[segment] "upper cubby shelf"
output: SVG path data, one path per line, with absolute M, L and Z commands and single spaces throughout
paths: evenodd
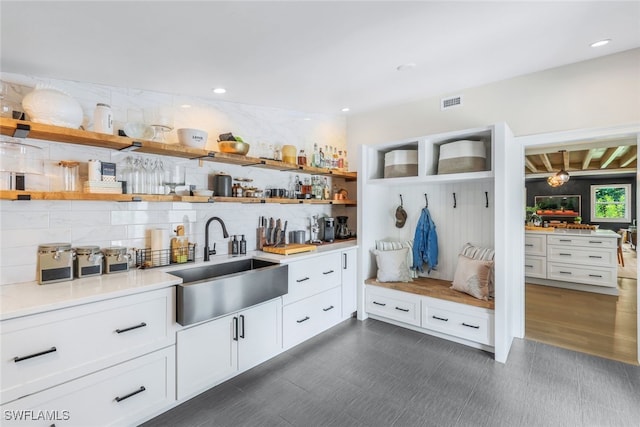
M 274 170 L 285 171 L 293 171 L 313 175 L 323 175 L 345 179 L 347 181 L 356 181 L 358 173 L 306 166 L 300 166 L 268 159 L 250 157 L 182 146 L 177 144 L 168 144 L 152 141 L 135 139 L 113 135 L 102 134 L 88 131 L 43 124 L 27 121 L 22 121 L 5 118 L 0 118 L 0 131 L 3 135 L 32 138 L 64 143 L 105 148 L 123 151 L 127 150 L 139 153 L 163 155 L 188 159 L 197 159 L 235 165 L 258 167 Z
M 457 132 L 415 138 L 389 143 L 364 147 L 362 154 L 366 166 L 364 171 L 366 183 L 380 185 L 397 185 L 430 183 L 439 184 L 494 179 L 493 127 L 486 127 Z

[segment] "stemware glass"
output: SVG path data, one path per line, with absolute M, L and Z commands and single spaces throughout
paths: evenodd
M 169 187 L 169 194 L 175 195 L 175 188 L 178 186 L 185 185 L 185 173 L 186 171 L 185 166 L 179 165 L 173 165 L 166 168 L 164 175 L 164 184 Z

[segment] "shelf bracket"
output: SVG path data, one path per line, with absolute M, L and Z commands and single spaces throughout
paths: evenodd
M 15 200 L 18 201 L 30 201 L 31 199 L 31 195 L 29 194 L 19 194 Z
M 203 159 L 211 159 L 215 158 L 215 152 L 211 151 L 208 151 L 206 155 L 202 156 L 198 156 L 196 157 L 190 158 L 190 160 Z
M 27 124 L 17 123 L 15 131 L 14 129 L 13 137 L 18 138 L 27 138 L 29 133 L 31 129 L 29 124 Z
M 138 141 L 132 141 L 130 145 L 126 147 L 119 149 L 119 151 L 124 152 L 133 151 L 137 150 L 142 147 L 142 142 Z
M 261 166 L 266 164 L 266 161 L 264 160 L 260 160 L 257 162 L 253 162 L 240 165 L 243 167 L 250 166 Z

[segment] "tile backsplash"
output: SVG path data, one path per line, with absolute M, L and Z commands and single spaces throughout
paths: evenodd
M 309 218 L 313 215 L 333 216 L 346 215 L 350 217 L 349 226 L 355 230 L 356 209 L 342 206 L 221 203 L 70 201 L 20 201 L 0 200 L 0 285 L 36 280 L 37 245 L 44 243 L 68 242 L 74 245 L 125 246 L 132 248 L 150 247 L 150 229 L 160 228 L 168 230 L 171 236 L 178 225 L 183 225 L 190 242 L 196 242 L 196 259 L 203 257 L 205 221 L 212 216 L 222 217 L 231 235 L 245 235 L 248 250 L 255 249 L 255 231 L 260 215 L 289 220 L 288 230 L 306 229 L 308 238 Z M 231 131 L 253 144 L 291 144 L 309 151 L 315 142 L 344 148 L 346 129 L 344 117 L 301 113 L 277 109 L 88 84 L 37 78 L 3 73 L 2 80 L 8 82 L 15 102 L 38 83 L 46 83 L 66 91 L 82 103 L 87 122 L 97 102 L 111 103 L 116 121 L 116 129 L 122 128 L 128 107 L 152 108 L 162 105 L 169 106 L 175 111 L 174 127 L 196 127 L 209 131 L 208 148 L 215 149 L 217 134 Z M 251 178 L 258 188 L 290 188 L 296 174 L 208 162 L 122 152 L 96 147 L 84 147 L 27 138 L 27 143 L 40 147 L 45 166 L 43 175 L 26 177 L 26 189 L 57 192 L 61 185 L 57 168 L 60 160 L 81 161 L 80 180 L 87 180 L 86 162 L 90 159 L 114 162 L 120 167 L 128 155 L 161 160 L 167 165 L 179 162 L 187 167 L 186 182 L 199 188 L 210 188 L 211 175 L 222 171 L 236 177 Z M 212 222 L 210 232 L 212 243 L 216 243 L 218 254 L 228 254 L 228 240 L 224 239 L 219 225 Z M 355 199 L 356 185 L 336 178 L 336 184 L 349 190 L 350 198 Z M 175 129 L 166 139 L 171 143 L 176 142 Z M 192 107 L 184 110 L 178 106 L 188 103 Z

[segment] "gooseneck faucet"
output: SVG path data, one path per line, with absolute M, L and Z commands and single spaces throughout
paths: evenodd
M 209 226 L 212 221 L 218 221 L 222 227 L 223 234 L 224 238 L 228 238 L 229 236 L 225 225 L 222 219 L 218 217 L 214 216 L 207 220 L 205 227 L 205 240 L 204 257 L 204 261 L 210 261 L 210 255 L 215 255 L 216 253 L 215 246 L 215 242 L 212 250 L 209 249 Z

